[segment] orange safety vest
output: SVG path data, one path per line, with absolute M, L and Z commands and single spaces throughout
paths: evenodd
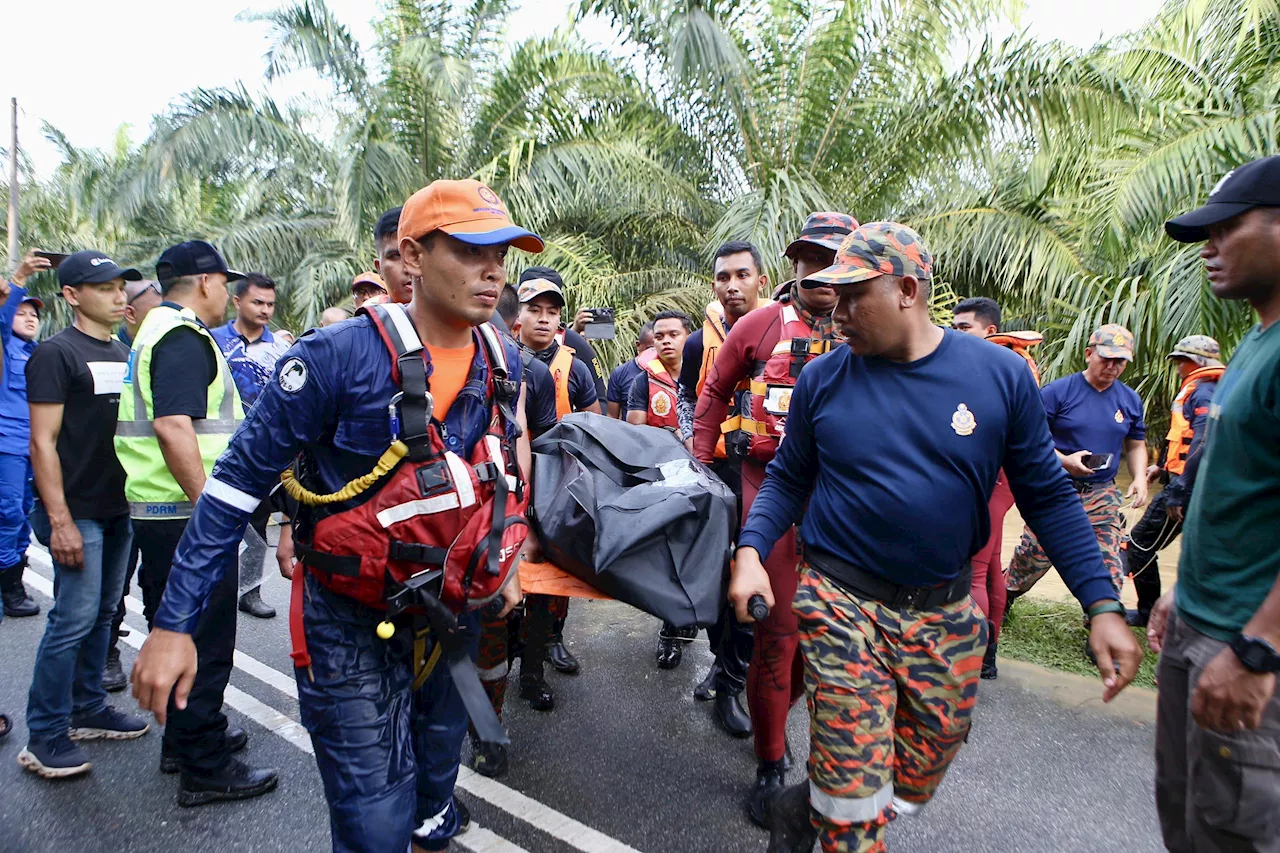
M 1217 383 L 1225 371 L 1226 367 L 1201 367 L 1189 374 L 1174 399 L 1171 412 L 1170 427 L 1166 437 L 1167 447 L 1165 471 L 1176 476 L 1183 473 L 1194 434 L 1190 420 L 1185 416 L 1184 409 L 1185 402 L 1201 382 Z
M 717 301 L 711 301 L 706 307 L 704 314 L 703 337 L 703 354 L 695 394 L 700 396 L 719 350 L 727 339 L 728 329 L 722 305 Z M 729 416 L 724 423 L 732 425 L 727 430 L 722 427 L 722 434 L 717 442 L 714 455 L 718 459 L 727 458 L 725 434 L 737 430 L 740 422 L 738 400 L 740 393 L 749 390 L 749 380 L 743 380 L 735 389 L 734 396 L 729 408 Z M 758 301 L 757 308 L 772 304 L 772 300 L 762 298 Z
M 661 361 L 656 356 L 642 365 L 649 378 L 648 385 L 649 394 L 647 414 L 647 425 L 665 428 L 679 433 L 679 425 L 677 409 L 677 383 L 670 375 Z
M 575 355 L 575 350 L 560 342 L 558 350 L 548 366 L 552 374 L 555 385 L 557 420 L 567 415 L 573 412 L 569 394 L 569 382 L 572 365 Z
M 999 332 L 986 336 L 986 340 L 1011 349 L 1026 361 L 1038 385 L 1040 384 L 1041 379 L 1037 364 L 1030 352 L 1030 348 L 1042 342 L 1044 335 L 1033 331 L 1014 331 L 1012 332 Z
M 735 424 L 733 418 L 721 426 L 724 433 L 740 428 L 751 435 L 749 456 L 764 464 L 772 459 L 784 434 L 793 388 L 804 366 L 818 356 L 830 351 L 838 343 L 833 333 L 826 337 L 812 337 L 813 331 L 791 304 L 784 304 L 781 309 L 782 328 L 780 339 L 767 359 L 757 369 L 749 384 L 748 410 Z

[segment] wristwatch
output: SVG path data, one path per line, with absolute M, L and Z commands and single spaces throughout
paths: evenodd
M 1246 668 L 1255 673 L 1267 674 L 1280 672 L 1280 653 L 1267 641 L 1241 633 L 1236 635 L 1230 645 L 1232 651 Z

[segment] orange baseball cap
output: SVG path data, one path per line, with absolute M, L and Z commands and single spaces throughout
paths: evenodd
M 399 222 L 398 240 L 419 239 L 437 229 L 459 240 L 474 245 L 510 244 L 530 253 L 540 253 L 544 247 L 542 239 L 533 233 L 514 224 L 501 200 L 491 188 L 475 180 L 437 180 L 413 194 L 403 207 Z
M 388 290 L 384 281 L 377 273 L 370 271 L 365 271 L 355 276 L 353 280 L 351 288 L 354 293 L 361 284 L 371 284 L 385 292 Z

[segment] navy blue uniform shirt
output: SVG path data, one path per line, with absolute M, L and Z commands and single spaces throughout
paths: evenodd
M 1141 401 L 1136 392 L 1117 379 L 1106 391 L 1098 391 L 1087 381 L 1082 373 L 1076 373 L 1045 385 L 1041 392 L 1055 446 L 1059 452 L 1067 455 L 1083 450 L 1096 454 L 1113 454 L 1111 465 L 1086 478 L 1086 482 L 1105 483 L 1115 479 L 1124 451 L 1125 439 L 1144 440 L 1146 431 Z
M 1021 511 L 1074 595 L 1084 604 L 1116 597 L 1090 522 L 1055 453 L 1034 379 L 1022 358 L 1002 347 L 947 329 L 938 349 L 911 364 L 857 356 L 844 345 L 806 365 L 794 390 L 783 438 L 738 541 L 766 557 L 779 536 L 803 514 L 802 535 L 804 543 L 898 584 L 933 587 L 956 578 L 989 535 L 988 499 L 1002 466 Z
M 624 362 L 612 371 L 609 377 L 607 393 L 607 402 L 617 403 L 623 415 L 626 413 L 629 394 L 632 384 L 639 375 L 643 373 L 643 369 L 636 362 L 634 357 Z

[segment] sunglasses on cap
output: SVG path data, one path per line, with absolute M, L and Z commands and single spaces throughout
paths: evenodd
M 161 287 L 159 281 L 151 281 L 126 302 L 127 305 L 132 305 L 136 300 L 149 291 L 154 290 L 157 294 L 162 295 Z

